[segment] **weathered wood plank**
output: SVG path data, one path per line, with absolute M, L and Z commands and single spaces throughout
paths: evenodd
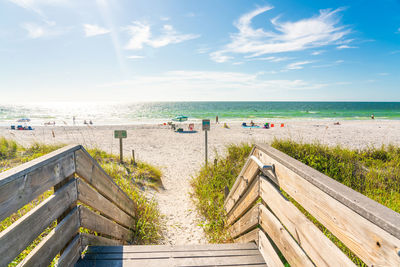
M 81 256 L 82 251 L 81 250 L 81 242 L 79 234 L 75 236 L 75 237 L 70 243 L 61 255 L 58 261 L 58 265 L 56 266 L 65 267 L 70 267 L 74 266 Z
M 294 266 L 314 266 L 314 265 L 304 252 L 279 221 L 264 205 L 260 205 L 260 224 L 263 230 L 268 233 L 268 234 L 285 257 L 290 264 Z
M 81 226 L 88 229 L 104 234 L 111 236 L 118 239 L 124 240 L 129 242 L 131 240 L 132 232 L 126 228 L 94 212 L 83 206 L 79 206 L 81 223 Z
M 10 262 L 34 240 L 37 236 L 63 213 L 65 209 L 69 207 L 77 198 L 76 181 L 74 180 L 67 184 L 61 189 L 48 198 L 26 214 L 13 224 L 0 233 L 0 266 L 5 266 Z
M 77 264 L 77 266 L 155 266 L 159 267 L 166 266 L 219 266 L 234 265 L 238 266 L 242 265 L 246 265 L 264 264 L 265 267 L 265 261 L 261 255 L 252 255 L 250 256 L 239 256 L 217 257 L 206 257 L 184 258 L 155 259 L 150 260 L 148 259 L 119 260 L 111 261 L 113 260 L 97 260 L 93 261 L 89 260 L 80 260 Z
M 77 180 L 78 194 L 78 200 L 87 205 L 95 209 L 108 218 L 111 219 L 128 228 L 133 229 L 135 225 L 134 219 L 111 202 L 91 187 L 86 183 L 80 179 Z
M 227 213 L 229 213 L 239 199 L 245 192 L 248 186 L 253 180 L 260 171 L 258 166 L 250 157 L 246 162 L 245 167 L 244 167 L 236 180 L 234 185 L 231 189 L 229 194 L 226 200 L 225 199 L 224 207 Z M 254 150 L 254 153 L 257 153 L 257 150 Z
M 79 229 L 79 214 L 76 206 L 45 238 L 41 241 L 39 245 L 34 248 L 29 255 L 17 266 L 48 266 L 56 255 L 64 248 L 67 243 L 76 233 Z
M 289 201 L 281 194 L 279 190 L 268 181 L 267 178 L 261 178 L 261 197 L 276 216 L 300 245 L 314 263 L 318 266 L 354 266 L 353 262 L 345 255 L 310 221 Z
M 259 240 L 259 249 L 268 267 L 269 266 L 277 266 L 282 267 L 284 266 L 282 262 L 277 254 L 270 241 L 262 230 L 258 230 Z
M 260 229 L 258 228 L 255 229 L 235 239 L 234 240 L 235 243 L 245 243 L 254 242 L 257 244 L 258 244 L 259 238 L 259 233 Z
M 76 162 L 76 171 L 79 176 L 85 180 L 105 197 L 111 201 L 121 209 L 133 217 L 135 217 L 136 213 L 136 207 L 134 203 L 126 194 L 122 189 L 118 187 L 115 183 L 105 172 L 100 166 L 84 149 L 83 149 L 75 152 Z
M 188 245 L 174 245 L 176 246 L 168 245 L 140 245 L 126 246 L 122 246 L 122 250 L 125 252 L 148 252 L 146 253 L 169 251 L 204 251 L 232 250 L 236 250 L 249 249 L 258 250 L 257 244 L 251 243 L 247 243 L 243 244 L 237 243 L 230 243 L 226 244 L 210 244 Z M 121 246 L 92 246 L 88 248 L 87 253 L 117 253 L 121 252 Z
M 227 218 L 226 222 L 228 226 L 231 224 L 243 215 L 246 211 L 250 209 L 255 202 L 259 197 L 260 189 L 260 181 L 259 177 L 255 177 L 257 178 L 254 178 L 251 184 L 244 195 L 237 201 L 235 205 L 231 210 L 231 212 L 227 214 Z
M 251 249 L 249 250 L 236 250 L 214 251 L 210 250 L 206 251 L 170 251 L 149 253 L 147 252 L 126 252 L 122 251 L 119 253 L 85 253 L 85 260 L 120 260 L 133 259 L 152 259 L 156 258 L 160 259 L 162 258 L 166 259 L 171 258 L 182 258 L 205 257 L 216 257 L 239 256 L 243 256 L 260 255 L 260 251 Z
M 82 147 L 80 146 L 67 146 L 41 157 L 4 172 L 0 173 L 0 221 L 1 221 L 40 195 L 65 178 L 73 174 L 75 170 L 74 152 Z
M 275 164 L 275 175 L 280 187 L 285 191 L 348 247 L 353 252 L 368 265 L 393 266 L 400 265 L 400 257 L 397 255 L 400 247 L 400 240 L 377 225 L 360 215 L 360 213 L 372 212 L 369 205 L 372 200 L 366 200 L 366 196 L 360 197 L 358 193 L 348 188 L 343 185 L 338 185 L 332 186 L 332 179 L 274 149 L 262 147 L 258 155 L 261 161 L 265 164 Z M 350 199 L 349 190 L 353 191 L 356 198 L 356 202 L 362 207 L 363 212 L 358 213 L 346 205 L 350 205 L 349 197 Z M 341 201 L 336 199 L 321 189 L 331 186 L 331 190 L 336 190 L 336 197 L 340 199 L 339 195 L 343 194 Z M 379 212 L 379 206 L 373 205 L 380 217 L 385 220 L 384 212 Z M 391 221 L 391 216 L 388 215 L 387 221 L 397 225 L 400 230 L 400 220 L 396 223 Z M 315 184 L 309 182 L 313 180 Z M 371 218 L 368 214 L 366 217 Z
M 250 230 L 255 227 L 259 224 L 259 219 L 260 211 L 259 207 L 261 206 L 260 202 L 259 204 L 257 204 L 230 227 L 228 228 L 229 234 L 230 232 L 231 237 L 235 238 L 244 233 Z
M 80 233 L 81 237 L 82 246 L 84 247 L 89 246 L 116 246 L 123 245 L 124 242 L 120 240 L 105 238 L 106 237 L 97 236 L 90 234 L 84 233 Z
M 273 158 L 278 163 L 285 166 L 294 173 L 306 180 L 321 190 L 373 223 L 377 225 L 400 240 L 400 214 L 359 193 L 327 176 L 293 158 L 278 150 L 266 145 L 257 145 L 257 147 L 260 151 L 258 153 L 261 161 L 266 162 Z

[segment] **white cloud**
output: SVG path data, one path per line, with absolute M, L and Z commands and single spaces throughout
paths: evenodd
M 345 62 L 346 61 L 339 59 L 341 60 L 336 60 L 336 61 L 324 64 L 318 65 L 313 65 L 312 68 L 324 68 L 336 66 Z
M 66 28 L 56 28 L 56 26 L 55 22 L 50 22 L 46 23 L 39 24 L 35 23 L 24 23 L 20 26 L 27 31 L 27 33 L 28 37 L 34 39 L 43 37 L 56 36 L 64 33 L 68 31 L 70 29 Z
M 312 61 L 303 61 L 299 62 L 296 62 L 288 64 L 286 67 L 287 70 L 294 70 L 303 69 L 304 67 L 304 65 L 309 64 L 314 62 Z
M 141 100 L 180 100 L 207 99 L 212 92 L 213 99 L 236 100 L 243 99 L 243 95 L 251 95 L 255 94 L 261 97 L 271 97 L 270 92 L 276 92 L 298 90 L 310 90 L 322 88 L 326 84 L 318 83 L 312 83 L 302 80 L 272 80 L 264 77 L 262 73 L 251 74 L 239 72 L 196 71 L 170 71 L 159 75 L 141 76 L 136 76 L 129 80 L 103 85 L 100 87 L 112 88 L 135 94 L 134 90 L 140 91 Z
M 127 56 L 128 59 L 143 59 L 144 57 L 145 56 L 135 55 L 130 55 L 132 56 Z
M 200 37 L 200 35 L 194 34 L 182 34 L 176 31 L 173 26 L 168 24 L 164 25 L 161 31 L 161 35 L 157 37 L 152 37 L 151 28 L 149 24 L 134 21 L 132 25 L 126 27 L 126 30 L 130 33 L 131 37 L 124 49 L 137 50 L 142 49 L 144 45 L 148 45 L 155 48 L 166 46 L 170 44 L 175 44 L 183 42 L 188 40 L 195 39 Z
M 227 54 L 245 54 L 250 57 L 254 57 L 267 54 L 296 51 L 336 44 L 344 41 L 345 36 L 349 34 L 351 30 L 344 26 L 338 26 L 340 20 L 337 14 L 343 9 L 329 10 L 320 10 L 320 15 L 309 18 L 303 19 L 293 22 L 280 22 L 278 17 L 270 20 L 273 31 L 267 31 L 262 28 L 253 28 L 251 25 L 253 18 L 274 8 L 270 6 L 265 6 L 254 10 L 241 16 L 234 24 L 239 32 L 231 35 L 231 42 L 221 49 L 210 54 L 211 58 L 217 62 L 224 62 L 228 60 Z
M 389 74 L 390 73 L 382 72 L 377 74 L 380 76 L 388 76 Z
M 293 58 L 287 57 L 278 57 L 270 56 L 268 57 L 263 57 L 251 58 L 247 60 L 250 61 L 263 61 L 278 62 L 285 61 Z
M 160 20 L 163 21 L 168 21 L 171 19 L 168 17 L 160 17 Z
M 196 14 L 194 12 L 190 12 L 186 14 L 185 13 L 185 17 L 187 17 L 191 18 L 196 17 Z
M 346 49 L 359 48 L 355 46 L 343 45 L 341 45 L 336 48 L 340 50 L 342 49 Z
M 216 62 L 218 63 L 222 63 L 234 58 L 235 57 L 224 55 L 223 54 L 221 51 L 216 51 L 218 52 L 214 52 L 210 54 L 211 59 Z
M 83 25 L 85 34 L 86 37 L 90 37 L 98 35 L 102 35 L 105 34 L 110 33 L 110 30 L 103 28 L 97 25 L 87 24 L 85 24 Z
M 33 39 L 41 37 L 45 35 L 46 33 L 44 27 L 38 25 L 33 23 L 25 23 L 21 26 L 28 32 L 28 37 Z
M 321 54 L 325 52 L 325 50 L 316 50 L 318 51 L 314 51 L 310 54 L 316 56 Z
M 209 52 L 210 50 L 210 48 L 206 47 L 201 47 L 197 49 L 196 48 L 196 52 L 199 54 L 204 54 Z

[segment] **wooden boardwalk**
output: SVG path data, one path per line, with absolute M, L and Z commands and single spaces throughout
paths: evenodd
M 400 214 L 391 210 L 275 149 L 264 145 L 256 145 L 225 200 L 226 225 L 235 244 L 184 245 L 180 246 L 133 246 L 132 235 L 137 219 L 136 205 L 81 145 L 65 147 L 0 174 L 0 221 L 10 216 L 51 188 L 55 192 L 0 233 L 0 266 L 7 266 L 56 220 L 58 224 L 17 266 L 48 266 L 59 253 L 58 266 L 158 266 L 285 266 L 281 254 L 291 266 L 354 266 L 353 262 L 286 197 L 291 197 L 342 242 L 356 256 L 368 266 L 400 266 Z M 82 232 L 80 227 L 99 234 L 95 235 Z
M 89 246 L 84 258 L 79 260 L 75 266 L 79 267 L 98 266 L 155 266 L 159 267 L 170 266 L 267 266 L 255 243 L 237 244 L 220 244 L 198 245 L 186 245 L 176 246 L 164 245 L 142 246 Z

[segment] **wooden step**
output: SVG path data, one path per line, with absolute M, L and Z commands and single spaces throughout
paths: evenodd
M 233 244 L 218 244 L 196 245 L 176 245 L 178 246 L 164 245 L 132 246 L 89 246 L 83 259 L 80 259 L 75 266 L 79 267 L 96 266 L 155 266 L 159 267 L 168 266 L 267 266 L 255 243 L 240 244 L 237 243 Z

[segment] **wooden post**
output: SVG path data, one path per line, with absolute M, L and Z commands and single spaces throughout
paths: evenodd
M 224 192 L 224 194 L 225 200 L 229 194 L 229 188 L 226 186 L 225 185 Z
M 127 131 L 125 130 L 115 130 L 114 133 L 114 138 L 119 139 L 120 149 L 120 163 L 123 163 L 123 145 L 122 140 L 123 138 L 127 138 Z
M 209 131 L 205 131 L 205 164 L 207 168 L 208 161 L 208 157 L 207 153 L 208 155 L 208 150 L 207 145 L 208 147 L 207 132 Z
M 123 145 L 122 138 L 119 138 L 120 150 L 120 163 L 123 163 Z
M 211 130 L 210 129 L 210 120 L 208 119 L 203 119 L 202 122 L 202 130 L 205 131 L 205 165 L 207 168 L 208 160 L 208 144 L 207 131 Z
M 132 152 L 132 163 L 133 165 L 136 164 L 135 159 L 135 153 L 133 149 Z

